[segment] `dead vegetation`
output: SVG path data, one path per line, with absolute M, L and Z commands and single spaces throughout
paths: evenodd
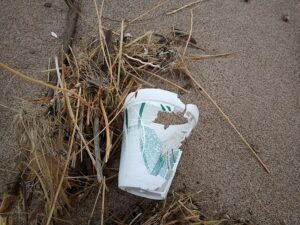
M 67 223 L 66 218 L 73 205 L 82 202 L 94 187 L 98 187 L 101 198 L 101 224 L 104 224 L 104 200 L 107 180 L 117 176 L 117 172 L 107 169 L 109 161 L 120 148 L 123 120 L 123 108 L 124 101 L 129 92 L 133 92 L 143 87 L 155 87 L 151 80 L 155 80 L 165 84 L 179 92 L 190 92 L 177 81 L 184 79 L 194 84 L 203 91 L 203 89 L 188 70 L 186 60 L 199 60 L 228 55 L 194 55 L 188 54 L 187 47 L 198 48 L 196 41 L 190 33 L 173 27 L 166 35 L 149 31 L 139 36 L 135 36 L 126 32 L 123 20 L 120 26 L 120 30 L 114 31 L 105 29 L 101 21 L 101 8 L 97 13 L 99 21 L 99 32 L 97 36 L 61 52 L 59 57 L 54 58 L 52 67 L 48 68 L 49 78 L 48 82 L 35 80 L 3 64 L 0 67 L 21 78 L 43 86 L 49 89 L 47 95 L 31 102 L 25 102 L 24 107 L 15 119 L 17 139 L 21 154 L 20 160 L 17 167 L 19 174 L 13 185 L 12 189 L 3 196 L 2 203 L 0 208 L 1 218 L 0 224 L 22 224 L 15 219 L 26 224 L 52 224 Z M 161 207 L 159 202 L 152 208 L 138 213 L 134 218 L 130 217 L 123 219 L 113 218 L 113 222 L 120 224 L 226 224 L 228 219 L 212 221 L 202 217 L 198 208 L 193 204 L 191 196 L 174 194 L 173 199 L 169 200 Z
M 232 219 L 228 216 L 224 216 L 223 218 L 210 219 L 202 213 L 200 209 L 194 201 L 195 195 L 199 195 L 199 191 L 198 193 L 186 193 L 182 194 L 178 193 L 174 193 L 170 194 L 169 198 L 163 202 L 156 202 L 150 205 L 142 202 L 124 216 L 120 216 L 118 217 L 112 216 L 111 220 L 114 224 L 125 225 L 139 225 L 137 224 L 146 225 L 181 225 L 185 224 L 204 225 L 246 225 L 251 223 L 244 221 Z
M 55 68 L 49 68 L 48 71 L 53 71 L 47 85 L 41 81 L 37 82 L 51 89 L 48 94 L 32 103 L 27 102 L 16 120 L 18 143 L 24 159 L 19 164 L 21 179 L 24 184 L 24 211 L 30 224 L 49 224 L 53 221 L 58 222 L 60 217 L 70 210 L 74 202 L 80 202 L 96 183 L 101 184 L 104 190 L 104 180 L 117 175 L 107 173 L 105 169 L 109 160 L 119 148 L 122 132 L 123 118 L 122 114 L 124 101 L 129 92 L 135 91 L 143 87 L 155 86 L 149 82 L 151 77 L 184 92 L 189 92 L 173 80 L 165 78 L 172 74 L 176 77 L 187 76 L 182 55 L 182 47 L 179 40 L 186 37 L 178 29 L 172 30 L 167 36 L 148 32 L 136 38 L 124 31 L 122 22 L 120 35 L 114 35 L 112 31 L 105 31 L 101 29 L 98 37 L 88 41 L 80 47 L 70 48 L 70 55 L 62 52 L 61 63 L 56 56 L 54 60 Z

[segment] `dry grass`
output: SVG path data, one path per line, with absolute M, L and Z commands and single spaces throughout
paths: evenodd
M 199 207 L 194 201 L 194 197 L 200 193 L 199 192 L 195 193 L 183 193 L 185 194 L 176 193 L 170 194 L 168 199 L 163 202 L 156 202 L 150 205 L 145 204 L 142 202 L 124 216 L 111 216 L 111 220 L 114 224 L 123 225 L 182 225 L 186 224 L 203 225 L 235 225 L 250 224 L 248 223 L 238 221 L 240 220 L 230 219 L 227 215 L 227 217 L 211 219 L 204 215 L 201 211 Z
M 137 37 L 125 33 L 123 20 L 118 31 L 104 30 L 101 20 L 103 4 L 99 11 L 96 5 L 99 22 L 98 37 L 86 40 L 80 44 L 70 49 L 70 54 L 61 53 L 61 61 L 55 58 L 55 68 L 49 68 L 45 71 L 52 75 L 48 82 L 33 79 L 1 63 L 0 67 L 23 79 L 50 89 L 47 96 L 34 103 L 27 102 L 21 112 L 17 115 L 16 124 L 18 143 L 22 156 L 18 166 L 20 177 L 15 182 L 18 191 L 3 199 L 0 211 L 4 215 L 0 218 L 2 224 L 8 224 L 5 218 L 13 219 L 10 215 L 21 215 L 22 221 L 26 224 L 51 224 L 64 223 L 73 205 L 82 202 L 93 187 L 99 187 L 95 207 L 101 194 L 101 224 L 104 224 L 104 200 L 107 180 L 117 175 L 106 172 L 107 164 L 114 153 L 120 149 L 120 141 L 122 133 L 124 101 L 129 92 L 135 91 L 143 87 L 154 87 L 153 79 L 162 83 L 176 91 L 190 92 L 181 85 L 180 80 L 184 78 L 202 89 L 209 99 L 220 110 L 219 106 L 207 93 L 188 70 L 186 60 L 198 60 L 224 56 L 229 54 L 211 55 L 190 55 L 186 48 L 190 47 L 198 48 L 197 43 L 192 36 L 192 22 L 190 33 L 174 28 L 166 35 L 159 34 L 149 31 Z M 190 195 L 183 195 L 173 194 L 173 200 L 165 202 L 162 207 L 158 205 L 148 211 L 141 212 L 134 217 L 121 220 L 114 218 L 114 222 L 120 224 L 226 224 L 228 220 L 209 221 L 201 217 L 200 211 L 194 205 Z M 228 117 L 221 111 L 222 115 L 230 121 Z M 191 12 L 191 22 L 194 16 Z
M 143 87 L 156 86 L 150 82 L 153 77 L 178 91 L 189 92 L 185 88 L 181 87 L 177 79 L 171 81 L 170 74 L 176 74 L 177 78 L 186 76 L 182 59 L 183 49 L 181 43 L 187 40 L 185 35 L 175 33 L 174 30 L 165 36 L 148 32 L 136 38 L 124 33 L 124 24 L 122 21 L 120 36 L 111 31 L 105 31 L 99 25 L 99 36 L 72 48 L 69 55 L 63 54 L 61 63 L 55 57 L 55 68 L 48 69 L 52 74 L 52 79 L 48 83 L 31 78 L 2 64 L 1 67 L 8 70 L 19 77 L 54 90 L 34 104 L 27 102 L 17 117 L 16 123 L 19 145 L 23 158 L 19 165 L 22 180 L 27 184 L 23 187 L 26 193 L 24 200 L 26 204 L 23 210 L 27 216 L 28 223 L 50 224 L 54 221 L 59 222 L 67 212 L 71 209 L 73 204 L 80 201 L 83 192 L 96 183 L 102 183 L 106 174 L 105 169 L 110 157 L 111 153 L 119 149 L 123 121 L 122 114 L 124 101 L 129 92 L 135 91 Z

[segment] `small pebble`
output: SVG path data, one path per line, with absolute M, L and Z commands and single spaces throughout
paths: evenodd
M 58 38 L 58 36 L 55 32 L 51 32 L 51 36 L 55 38 Z
M 282 15 L 281 19 L 285 22 L 289 22 L 289 16 L 287 15 Z
M 44 5 L 44 7 L 49 8 L 53 7 L 52 6 L 52 3 L 48 2 L 47 1 Z

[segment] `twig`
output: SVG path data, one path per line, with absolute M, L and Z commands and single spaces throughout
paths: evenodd
M 40 71 L 42 73 L 46 73 L 55 72 L 56 70 L 56 68 L 50 68 L 50 65 L 48 65 L 48 69 Z M 46 75 L 49 77 L 49 74 Z M 60 67 L 59 69 L 61 69 Z M 50 80 L 49 78 L 48 80 Z
M 117 83 L 118 87 L 119 87 L 120 80 L 121 66 L 122 62 L 122 58 L 123 42 L 124 26 L 124 20 L 122 20 L 121 27 L 121 32 L 120 43 L 118 57 L 119 62 L 118 65 Z
M 230 53 L 226 53 L 211 55 L 193 55 L 193 54 L 191 55 L 187 55 L 186 54 L 185 59 L 192 60 L 196 60 L 194 61 L 201 60 L 215 58 L 227 56 L 235 54 L 237 52 L 228 52 Z
M 104 105 L 103 106 L 103 102 L 100 96 L 100 108 L 102 112 L 103 115 L 106 128 L 106 145 L 105 158 L 105 162 L 107 162 L 109 157 L 109 154 L 111 150 L 112 145 L 111 142 L 110 132 L 108 119 L 107 116 Z M 98 137 L 97 135 L 96 137 Z
M 190 30 L 188 38 L 183 52 L 183 57 L 184 57 L 188 46 L 190 41 L 193 30 L 193 9 L 190 11 L 191 15 Z
M 72 55 L 74 59 L 75 64 L 77 72 L 77 82 L 79 82 L 80 72 L 79 66 L 75 55 L 73 50 L 71 46 L 68 48 L 70 48 L 70 52 Z
M 125 55 L 127 58 L 140 63 L 141 64 L 146 66 L 150 66 L 154 68 L 161 68 L 160 65 L 156 65 L 148 62 L 144 62 L 141 60 L 137 58 L 132 57 L 128 55 L 125 53 L 122 54 Z
M 55 56 L 55 64 L 57 76 L 58 82 L 57 83 L 57 87 L 64 87 L 62 86 L 61 75 L 59 71 L 58 58 L 59 57 Z
M 49 70 L 51 65 L 51 60 L 49 57 L 48 61 L 47 70 Z M 48 71 L 47 74 L 47 80 L 49 83 L 50 79 L 50 71 Z M 42 72 L 43 72 L 43 71 L 42 70 Z
M 85 139 L 78 125 L 76 123 L 76 128 L 81 139 L 84 145 L 83 149 L 84 148 L 86 149 L 91 160 L 93 165 L 96 166 L 96 162 L 88 146 L 88 144 Z
M 102 197 L 101 212 L 101 225 L 104 225 L 104 211 L 105 207 L 104 209 L 105 200 L 105 196 L 106 184 L 106 180 L 105 175 L 103 181 Z
M 99 183 L 102 181 L 103 177 L 101 162 L 100 147 L 100 141 L 99 136 L 95 136 L 99 133 L 99 117 L 97 114 L 94 116 L 93 133 L 95 138 L 94 139 L 94 146 L 96 162 L 96 165 L 97 179 Z
M 199 1 L 192 2 L 179 8 L 172 11 L 166 13 L 166 15 L 170 15 L 178 12 L 186 8 L 191 6 L 202 2 L 204 0 L 197 0 Z

